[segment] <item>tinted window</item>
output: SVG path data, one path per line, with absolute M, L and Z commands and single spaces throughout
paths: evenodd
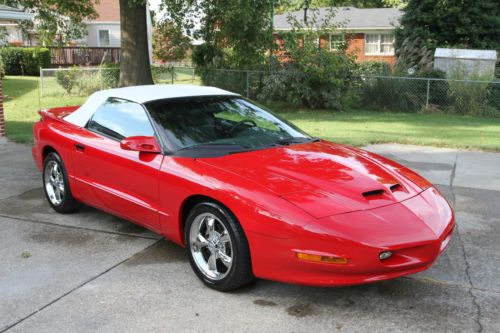
M 149 119 L 145 111 L 141 105 L 124 100 L 118 99 L 110 99 L 97 109 L 89 122 L 87 126 L 88 129 L 105 135 L 112 138 L 120 140 L 132 136 L 153 136 L 154 132 Z
M 280 144 L 280 142 L 305 141 L 312 139 L 307 134 L 259 106 L 239 97 L 193 97 L 170 100 L 159 100 L 146 103 L 146 107 L 160 130 L 160 134 L 175 145 L 177 149 L 184 149 L 192 147 L 216 146 L 220 147 L 224 145 L 248 148 L 257 148 Z

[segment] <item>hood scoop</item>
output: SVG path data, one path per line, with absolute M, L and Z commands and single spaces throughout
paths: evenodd
M 346 147 L 326 142 L 311 143 L 272 148 L 214 158 L 199 159 L 204 163 L 244 178 L 265 188 L 308 213 L 313 217 L 318 218 L 362 210 L 368 210 L 403 201 L 417 194 L 420 189 L 405 180 L 395 168 L 369 158 L 365 157 Z
M 371 200 L 379 198 L 387 193 L 385 189 L 381 188 L 383 189 L 377 189 L 364 192 L 362 194 L 366 199 Z M 391 185 L 389 187 L 391 193 L 393 193 L 397 191 L 404 191 L 402 186 L 398 183 Z
M 403 190 L 402 186 L 398 183 L 395 184 L 390 186 L 391 193 L 392 192 L 401 191 Z
M 374 190 L 363 192 L 362 195 L 366 198 L 376 197 L 384 194 L 386 192 L 382 189 L 376 189 L 378 190 Z

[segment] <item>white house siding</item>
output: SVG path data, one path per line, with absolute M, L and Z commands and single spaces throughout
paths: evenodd
M 91 23 L 87 23 L 87 31 L 88 33 L 86 39 L 86 46 L 91 47 L 103 47 L 103 45 L 99 45 L 99 30 L 109 30 L 110 43 L 109 47 L 121 47 L 120 38 L 120 23 L 118 22 L 114 23 L 94 22 Z
M 21 42 L 23 41 L 23 37 L 21 31 L 16 23 L 4 22 L 0 21 L 0 25 L 1 27 L 5 27 L 7 32 L 7 40 L 5 40 L 9 43 L 16 43 Z

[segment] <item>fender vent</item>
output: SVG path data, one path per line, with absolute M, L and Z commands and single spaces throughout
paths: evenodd
M 379 190 L 375 190 L 364 192 L 361 194 L 365 197 L 369 197 L 381 195 L 385 194 L 383 189 L 377 189 Z

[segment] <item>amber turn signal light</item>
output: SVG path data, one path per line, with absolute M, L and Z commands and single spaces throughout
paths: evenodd
M 347 258 L 328 256 L 324 256 L 320 255 L 297 252 L 296 253 L 296 257 L 301 260 L 308 261 L 324 263 L 335 264 L 345 264 L 349 263 Z

